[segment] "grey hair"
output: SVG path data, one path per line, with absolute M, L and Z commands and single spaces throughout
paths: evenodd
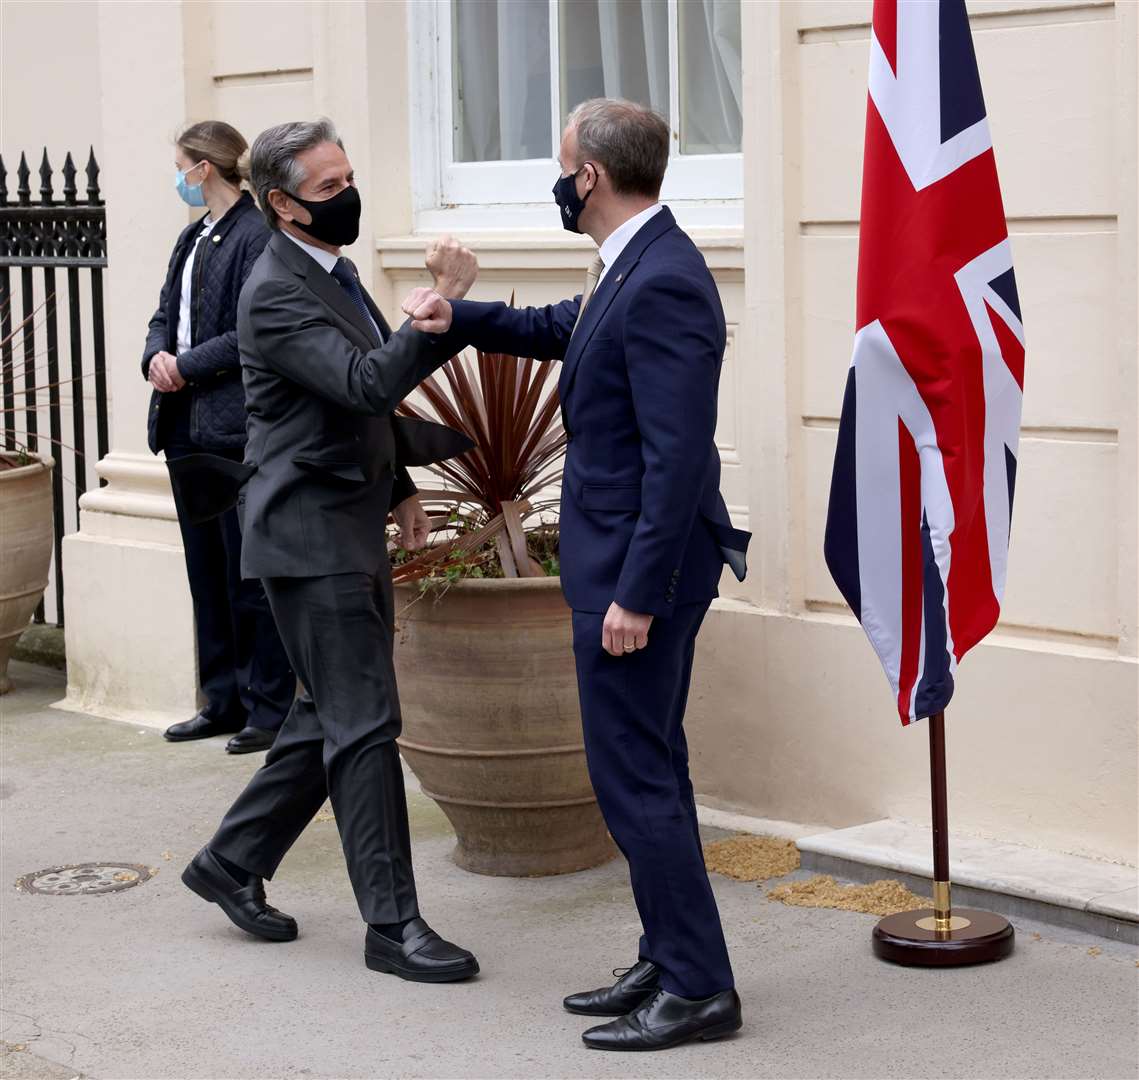
M 250 180 L 260 206 L 270 228 L 279 228 L 278 217 L 267 199 L 270 191 L 278 189 L 288 193 L 296 193 L 306 177 L 305 171 L 296 159 L 302 153 L 324 142 L 333 142 L 343 150 L 343 144 L 332 122 L 323 117 L 313 121 L 289 122 L 272 127 L 260 133 L 253 142 L 250 154 Z
M 669 157 L 670 131 L 667 122 L 649 107 L 622 99 L 596 98 L 580 103 L 569 115 L 566 126 L 576 128 L 580 160 L 577 165 L 592 160 L 604 166 L 616 193 L 640 195 L 655 198 L 659 195 Z

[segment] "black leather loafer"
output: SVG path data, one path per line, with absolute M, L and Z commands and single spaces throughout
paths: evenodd
M 710 1040 L 730 1035 L 742 1026 L 740 998 L 734 989 L 725 991 L 703 1000 L 689 1000 L 659 989 L 650 1000 L 626 1016 L 586 1031 L 581 1037 L 589 1048 L 622 1051 L 646 1051 L 666 1049 L 695 1039 Z
M 211 717 L 204 712 L 200 712 L 190 720 L 171 725 L 164 733 L 164 738 L 168 741 L 174 742 L 189 741 L 208 738 L 224 734 L 232 734 L 241 730 L 243 725 L 241 721 L 224 720 Z
M 406 980 L 421 982 L 444 982 L 461 981 L 479 973 L 479 963 L 471 953 L 443 939 L 420 917 L 410 921 L 404 929 L 402 942 L 397 942 L 382 935 L 370 927 L 366 933 L 365 960 L 369 970 L 394 974 Z
M 564 1008 L 571 1013 L 598 1016 L 624 1016 L 648 1000 L 659 987 L 660 969 L 650 961 L 640 960 L 629 969 L 613 969 L 618 980 L 611 986 L 567 996 L 563 1002 Z
M 292 941 L 298 936 L 297 923 L 292 917 L 267 904 L 262 878 L 254 878 L 250 884 L 244 885 L 234 879 L 221 865 L 206 846 L 194 858 L 182 873 L 182 882 L 203 899 L 217 904 L 235 925 L 246 932 L 270 941 Z
M 242 754 L 267 750 L 272 746 L 277 732 L 257 727 L 251 725 L 247 725 L 227 742 L 225 749 L 228 754 Z

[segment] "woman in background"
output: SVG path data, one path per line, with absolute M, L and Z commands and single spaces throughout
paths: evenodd
M 242 181 L 248 178 L 248 147 L 239 131 L 221 121 L 207 121 L 187 127 L 175 142 L 175 189 L 188 206 L 207 208 L 207 213 L 183 230 L 175 243 L 155 314 L 150 321 L 142 362 L 142 374 L 154 387 L 148 420 L 148 440 L 152 452 L 164 451 L 167 461 L 206 451 L 241 462 L 246 437 L 244 397 L 236 331 L 236 313 L 241 287 L 270 237 L 264 219 Z M 174 743 L 232 733 L 225 749 L 233 754 L 264 750 L 271 746 L 293 699 L 296 683 L 260 582 L 240 578 L 240 528 L 236 508 L 202 524 L 191 524 L 176 487 L 175 495 L 195 616 L 199 684 L 207 703 L 192 719 L 169 727 L 164 736 Z

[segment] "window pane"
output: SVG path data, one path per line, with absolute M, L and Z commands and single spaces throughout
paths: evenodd
M 669 70 L 668 0 L 560 0 L 559 9 L 561 103 L 563 123 L 573 107 L 585 100 L 596 97 L 623 98 L 651 106 L 667 119 L 669 115 Z
M 678 36 L 679 43 L 680 131 L 681 152 L 685 154 L 733 153 L 741 150 L 742 118 L 740 0 L 680 0 Z
M 467 162 L 548 158 L 554 155 L 551 131 L 549 9 L 547 0 L 452 0 L 454 161 Z

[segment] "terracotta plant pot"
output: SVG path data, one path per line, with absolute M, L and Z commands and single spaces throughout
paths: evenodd
M 53 547 L 52 469 L 55 461 L 28 454 L 29 464 L 20 465 L 16 453 L 0 453 L 0 695 L 12 688 L 7 672 L 10 657 L 16 643 L 26 628 L 46 588 Z
M 441 806 L 457 833 L 454 861 L 466 870 L 489 875 L 534 876 L 572 872 L 601 864 L 615 854 L 592 790 L 586 768 L 572 650 L 570 614 L 556 578 L 461 580 L 440 596 L 420 595 L 417 584 L 396 586 L 397 635 L 395 657 L 403 717 L 402 753 L 427 794 Z

